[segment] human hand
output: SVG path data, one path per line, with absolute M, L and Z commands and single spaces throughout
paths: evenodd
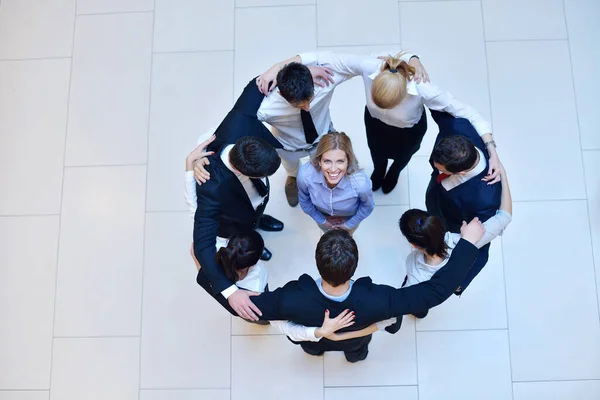
M 228 297 L 228 303 L 239 316 L 247 320 L 255 321 L 259 320 L 258 316 L 262 316 L 262 313 L 250 299 L 250 296 L 256 296 L 261 294 L 257 292 L 248 291 L 244 290 L 237 290 Z
M 488 185 L 491 185 L 500 182 L 501 178 L 501 174 L 503 169 L 503 166 L 500 161 L 495 150 L 490 154 L 489 161 L 489 167 L 488 174 L 481 180 L 488 182 Z
M 326 220 L 333 228 L 343 226 L 346 220 L 346 217 L 336 216 L 326 216 Z
M 206 149 L 210 143 L 212 143 L 217 137 L 213 134 L 207 139 L 198 145 L 186 158 L 186 170 L 190 171 L 193 167 L 193 164 L 197 161 L 210 155 L 214 154 L 214 152 L 207 152 Z
M 477 243 L 482 237 L 485 232 L 485 229 L 478 217 L 474 217 L 468 224 L 463 220 L 460 230 L 462 238 L 473 244 Z
M 409 61 L 409 65 L 413 67 L 415 69 L 414 80 L 417 83 L 421 83 L 421 80 L 423 83 L 430 82 L 429 76 L 426 70 L 418 57 L 412 57 Z
M 314 84 L 321 87 L 329 86 L 330 83 L 334 84 L 333 74 L 332 70 L 326 67 L 320 66 L 309 66 L 308 68 L 312 74 Z
M 353 311 L 346 309 L 335 318 L 330 320 L 330 315 L 329 310 L 326 309 L 323 323 L 321 327 L 316 329 L 315 332 L 315 337 L 327 337 L 335 333 L 336 331 L 352 325 L 355 323 L 354 320 L 355 316 Z
M 256 78 L 256 83 L 258 88 L 261 93 L 266 96 L 277 86 L 277 75 L 281 67 L 277 64 L 270 68 L 265 72 Z

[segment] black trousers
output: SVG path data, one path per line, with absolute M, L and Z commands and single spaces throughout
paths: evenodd
M 368 354 L 368 345 L 372 338 L 372 334 L 361 338 L 352 339 L 347 342 L 343 341 L 337 342 L 333 342 L 322 339 L 318 342 L 292 342 L 296 344 L 299 344 L 306 353 L 317 356 L 321 355 L 326 351 L 343 351 L 347 361 L 352 363 L 364 360 Z
M 400 171 L 404 169 L 409 162 L 411 158 L 419 149 L 424 136 L 427 130 L 427 120 L 425 110 L 417 124 L 409 128 L 401 128 L 388 125 L 378 119 L 372 117 L 366 106 L 364 116 L 367 140 L 375 170 L 386 169 L 388 159 L 393 159 L 394 163 L 394 168 Z

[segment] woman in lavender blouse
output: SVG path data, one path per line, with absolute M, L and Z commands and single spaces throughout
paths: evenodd
M 330 132 L 322 137 L 319 142 L 314 156 L 311 161 L 300 168 L 297 179 L 299 194 L 299 202 L 304 212 L 313 218 L 324 232 L 334 229 L 343 229 L 353 233 L 361 222 L 373 212 L 374 204 L 370 177 L 363 171 L 359 169 L 350 138 L 344 132 Z

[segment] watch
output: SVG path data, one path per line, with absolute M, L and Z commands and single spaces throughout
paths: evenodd
M 490 141 L 484 143 L 485 147 L 487 148 L 490 144 L 494 146 L 495 149 L 497 146 L 495 141 L 494 140 L 490 140 Z

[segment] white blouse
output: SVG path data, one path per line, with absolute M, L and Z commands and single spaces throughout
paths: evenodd
M 391 109 L 381 109 L 374 104 L 371 95 L 372 82 L 379 73 L 383 61 L 372 55 L 336 54 L 329 51 L 319 51 L 299 54 L 303 63 L 307 65 L 322 65 L 330 68 L 333 72 L 351 77 L 360 75 L 363 79 L 368 110 L 373 117 L 380 120 L 388 125 L 403 128 L 411 127 L 418 123 L 422 115 L 424 105 L 433 110 L 448 112 L 456 118 L 464 118 L 470 121 L 480 136 L 491 133 L 490 124 L 473 108 L 455 99 L 453 95 L 430 82 L 426 83 L 417 83 L 410 80 L 407 85 L 407 95 L 398 105 Z M 406 53 L 400 58 L 408 63 L 413 54 Z

